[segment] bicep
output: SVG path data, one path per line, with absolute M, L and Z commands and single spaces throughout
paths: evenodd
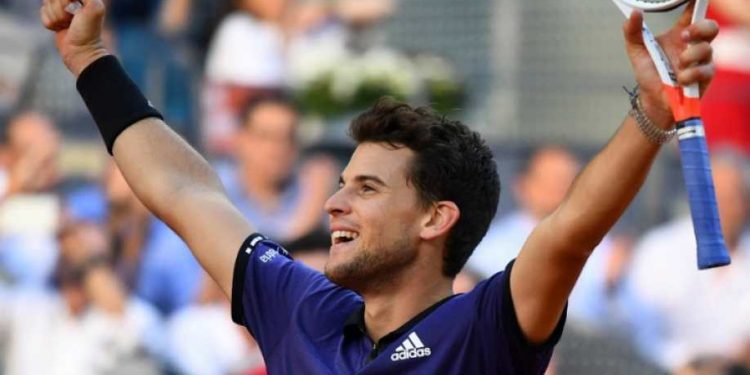
M 528 340 L 535 343 L 543 342 L 553 333 L 565 309 L 567 300 L 586 261 L 588 252 L 569 251 L 576 246 L 575 242 L 562 238 L 554 230 L 554 217 L 548 217 L 539 224 L 528 238 L 516 260 L 510 281 L 511 293 L 520 328 Z
M 201 265 L 218 284 L 227 297 L 231 296 L 233 272 L 236 255 L 242 243 L 253 230 L 247 220 L 240 214 L 223 194 L 205 192 L 185 197 L 185 202 L 175 206 L 173 214 L 175 219 L 171 220 L 169 225 L 186 243 Z

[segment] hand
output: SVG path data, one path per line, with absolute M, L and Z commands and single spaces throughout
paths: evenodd
M 77 77 L 89 65 L 96 60 L 108 54 L 102 42 L 102 33 L 105 10 L 102 0 L 83 0 L 83 7 L 72 14 L 65 9 L 75 0 L 44 0 L 40 12 L 42 22 L 46 28 L 55 32 L 55 39 L 57 48 L 66 66 Z
M 712 48 L 710 43 L 718 34 L 718 26 L 714 21 L 708 20 L 701 21 L 691 25 L 691 20 L 694 2 L 691 2 L 674 26 L 659 36 L 657 40 L 665 52 L 672 64 L 680 84 L 684 86 L 696 83 L 700 85 L 701 95 L 715 75 L 715 68 L 712 62 Z M 641 100 L 649 118 L 656 124 L 664 128 L 671 128 L 675 122 L 668 99 L 662 90 L 662 84 L 654 65 L 644 43 L 642 34 L 643 14 L 636 10 L 624 24 L 624 32 L 626 43 L 626 48 L 641 91 Z

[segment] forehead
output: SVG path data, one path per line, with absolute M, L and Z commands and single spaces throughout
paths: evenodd
M 371 175 L 376 176 L 391 186 L 398 185 L 405 185 L 409 169 L 415 155 L 413 151 L 406 147 L 395 148 L 383 143 L 373 143 L 369 142 L 360 144 L 354 152 L 348 164 L 342 174 L 345 180 L 360 175 Z
M 296 123 L 297 116 L 294 109 L 282 103 L 268 102 L 259 104 L 245 115 L 245 125 L 259 126 L 256 124 L 279 123 L 288 123 L 292 124 Z

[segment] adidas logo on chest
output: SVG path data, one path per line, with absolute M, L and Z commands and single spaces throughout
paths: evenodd
M 427 357 L 431 355 L 431 349 L 425 346 L 415 332 L 412 332 L 403 342 L 402 344 L 397 347 L 395 351 L 390 357 L 393 362 L 416 358 Z

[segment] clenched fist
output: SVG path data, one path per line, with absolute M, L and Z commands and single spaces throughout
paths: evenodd
M 105 10 L 102 0 L 82 0 L 83 7 L 74 7 L 76 0 L 44 0 L 40 10 L 40 14 L 42 22 L 46 28 L 55 32 L 56 46 L 66 66 L 76 77 L 91 63 L 109 53 L 104 47 L 102 41 L 102 33 Z

